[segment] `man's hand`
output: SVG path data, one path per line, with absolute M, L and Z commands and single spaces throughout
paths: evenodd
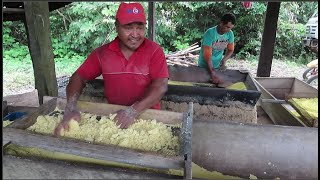
M 55 136 L 59 136 L 62 134 L 60 134 L 62 129 L 66 130 L 67 132 L 69 129 L 69 123 L 71 120 L 72 119 L 76 120 L 76 121 L 80 122 L 81 118 L 80 112 L 76 109 L 75 109 L 71 111 L 66 108 L 65 112 L 64 113 L 63 119 L 58 125 L 55 129 L 54 134 Z
M 227 68 L 225 64 L 226 64 L 226 60 L 223 59 L 220 63 L 219 70 L 221 71 L 225 71 Z
M 219 84 L 221 81 L 219 77 L 217 76 L 216 76 L 215 72 L 212 72 L 211 75 L 211 80 L 213 84 Z
M 224 65 L 220 65 L 219 70 L 222 71 L 226 71 L 227 67 Z
M 134 119 L 138 114 L 138 112 L 131 106 L 126 109 L 124 109 L 117 111 L 117 114 L 114 120 L 116 121 L 116 125 L 120 125 L 120 128 L 125 129 L 129 127 L 130 125 L 134 123 Z

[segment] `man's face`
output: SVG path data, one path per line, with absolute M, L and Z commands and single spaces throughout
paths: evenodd
M 118 34 L 118 36 L 123 45 L 127 48 L 133 51 L 137 49 L 142 43 L 145 37 L 145 29 L 146 25 L 143 23 L 137 22 L 133 22 L 135 23 L 132 23 L 124 25 L 120 25 L 116 26 L 116 30 Z
M 222 21 L 220 24 L 220 28 L 222 32 L 222 33 L 226 33 L 230 31 L 234 26 L 231 22 L 229 22 L 226 24 L 225 25 Z

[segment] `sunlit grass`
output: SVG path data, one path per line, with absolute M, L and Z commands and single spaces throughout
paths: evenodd
M 26 60 L 24 61 L 15 60 L 11 59 L 12 60 L 3 59 L 3 96 L 4 96 L 29 92 L 35 89 L 34 71 L 33 68 L 31 60 L 29 61 Z M 64 60 L 66 61 L 61 61 L 55 62 L 55 66 L 56 76 L 57 78 L 63 76 L 71 76 L 74 71 L 79 67 L 82 62 L 68 59 Z

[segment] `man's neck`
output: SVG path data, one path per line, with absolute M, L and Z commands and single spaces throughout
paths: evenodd
M 220 25 L 219 26 L 218 24 L 217 29 L 218 34 L 223 35 L 225 33 L 222 33 Z
M 120 48 L 120 50 L 125 57 L 127 61 L 128 59 L 129 61 L 130 56 L 134 53 L 135 50 L 130 49 L 120 42 L 119 44 Z

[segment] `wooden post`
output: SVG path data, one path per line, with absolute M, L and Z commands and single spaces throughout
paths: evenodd
M 24 2 L 25 15 L 26 19 L 26 28 L 28 36 L 28 44 L 29 50 L 33 64 L 34 73 L 35 77 L 35 88 L 38 90 L 39 104 L 42 104 L 43 96 L 57 96 L 58 94 L 57 83 L 55 71 L 55 64 L 53 58 L 54 58 L 52 45 L 51 42 L 51 37 L 49 15 L 49 11 L 48 2 L 36 2 L 31 1 L 27 2 Z
M 258 66 L 257 73 L 257 77 L 270 77 L 271 68 L 273 56 L 275 42 L 277 26 L 278 16 L 279 16 L 280 2 L 268 2 L 266 16 L 264 25 L 264 29 L 260 53 Z
M 148 2 L 148 38 L 153 41 L 155 41 L 156 37 L 155 30 L 155 2 L 151 1 L 152 2 Z

